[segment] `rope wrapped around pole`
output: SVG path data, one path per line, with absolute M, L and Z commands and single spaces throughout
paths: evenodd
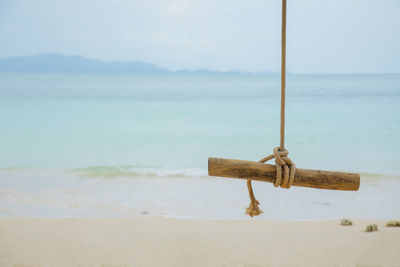
M 285 135 L 285 106 L 286 84 L 286 22 L 287 4 L 286 0 L 282 0 L 282 26 L 281 55 L 281 108 L 280 131 L 280 146 L 273 149 L 273 154 L 262 159 L 258 162 L 263 163 L 274 158 L 277 172 L 274 186 L 289 189 L 293 183 L 296 169 L 295 164 L 287 157 L 289 153 L 284 147 Z M 250 204 L 248 208 L 246 208 L 246 213 L 251 217 L 264 213 L 259 209 L 259 201 L 255 199 L 254 193 L 250 178 L 247 182 L 250 200 Z M 283 173 L 283 179 L 281 178 Z

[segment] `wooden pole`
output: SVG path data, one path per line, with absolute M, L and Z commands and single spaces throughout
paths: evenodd
M 210 176 L 216 176 L 232 178 L 248 179 L 273 183 L 276 177 L 276 169 L 275 165 L 261 163 L 241 160 L 216 158 L 209 158 L 208 163 L 208 172 Z M 360 181 L 360 175 L 355 173 L 351 173 L 327 171 L 303 169 L 296 168 L 295 179 L 294 177 L 293 186 L 309 187 L 314 188 L 339 190 L 356 191 L 359 189 Z

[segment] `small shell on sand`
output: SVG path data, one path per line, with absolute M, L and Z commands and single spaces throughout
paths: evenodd
M 351 226 L 353 224 L 352 221 L 351 221 L 348 219 L 344 219 L 346 218 L 342 219 L 340 224 L 343 226 Z
M 372 225 L 368 225 L 366 228 L 366 232 L 371 232 L 378 231 L 378 226 L 375 224 L 370 224 Z
M 391 221 L 387 222 L 386 226 L 389 227 L 400 227 L 400 221 Z

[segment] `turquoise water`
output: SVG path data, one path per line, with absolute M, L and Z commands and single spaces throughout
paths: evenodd
M 279 131 L 280 77 L 275 75 L 49 75 L 0 74 L 0 215 L 21 215 L 74 216 L 93 214 L 99 198 L 107 199 L 112 210 L 130 211 L 135 214 L 145 211 L 153 214 L 190 216 L 189 207 L 180 209 L 184 197 L 183 192 L 201 187 L 206 199 L 200 195 L 189 204 L 193 207 L 208 199 L 215 203 L 215 195 L 205 191 L 213 187 L 224 188 L 237 185 L 232 192 L 240 192 L 243 206 L 247 205 L 247 194 L 241 181 L 221 180 L 207 177 L 207 158 L 211 156 L 257 160 L 271 153 L 273 147 L 279 145 Z M 287 109 L 286 146 L 297 166 L 304 168 L 326 169 L 389 175 L 400 177 L 400 75 L 289 75 L 287 83 Z M 211 212 L 213 218 L 225 217 L 221 211 L 207 212 L 199 208 L 198 212 L 191 210 L 193 217 L 204 217 Z M 382 200 L 400 201 L 393 190 L 392 195 L 382 192 Z M 331 206 L 326 217 L 335 217 L 342 206 Z M 177 190 L 162 199 L 160 191 L 171 186 Z M 222 211 L 224 205 L 236 210 L 232 203 L 237 201 L 228 197 L 220 206 Z M 278 215 L 272 218 L 296 219 L 302 216 L 287 217 Z M 312 210 L 304 219 L 314 218 Z M 165 200 L 175 194 L 175 200 Z M 39 206 L 30 207 L 32 201 Z M 305 189 L 293 189 L 298 193 Z M 235 213 L 228 218 L 237 218 Z M 69 202 L 69 191 L 73 196 Z M 145 197 L 151 195 L 151 201 Z
M 181 75 L 152 76 L 122 75 L 4 75 L 0 75 L 0 167 L 46 167 L 79 168 L 97 166 L 128 166 L 155 168 L 206 168 L 207 159 L 209 155 L 257 160 L 270 152 L 279 142 L 279 76 Z M 400 149 L 400 75 L 373 75 L 369 76 L 289 76 L 288 81 L 286 145 L 295 161 L 306 168 L 319 168 L 400 175 L 400 161 L 397 154 Z

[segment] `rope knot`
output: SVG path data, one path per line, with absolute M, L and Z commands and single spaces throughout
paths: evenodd
M 289 152 L 285 149 L 281 150 L 277 147 L 273 149 L 273 154 L 263 158 L 258 162 L 263 163 L 274 158 L 275 158 L 275 162 L 277 174 L 274 182 L 274 186 L 289 189 L 293 183 L 296 169 L 295 164 L 288 157 Z M 264 212 L 259 209 L 259 201 L 255 199 L 251 182 L 250 178 L 247 182 L 247 185 L 249 193 L 250 199 L 250 204 L 248 208 L 246 208 L 246 213 L 251 217 L 256 216 Z M 282 172 L 283 174 L 283 180 L 282 177 Z
M 293 183 L 295 174 L 296 168 L 295 164 L 287 157 L 289 153 L 286 149 L 281 150 L 279 149 L 281 148 L 277 147 L 273 149 L 273 155 L 275 158 L 275 163 L 277 171 L 277 175 L 274 184 L 275 187 L 279 187 L 279 186 L 283 188 L 289 189 Z M 282 178 L 282 172 L 283 174 L 283 181 Z

